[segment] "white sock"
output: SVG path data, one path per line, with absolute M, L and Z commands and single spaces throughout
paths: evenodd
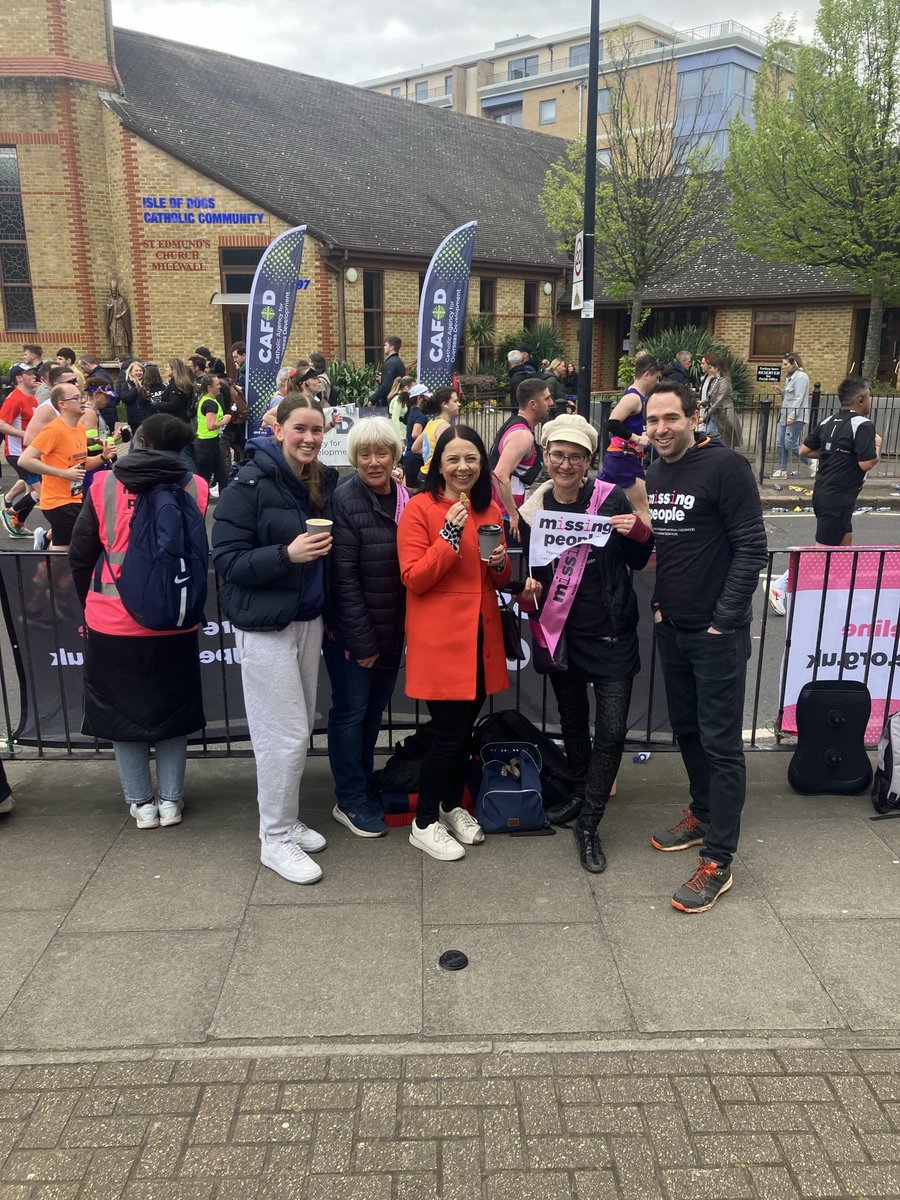
M 776 588 L 779 591 L 786 593 L 787 589 L 789 572 L 786 569 L 775 581 L 774 579 L 772 586 Z

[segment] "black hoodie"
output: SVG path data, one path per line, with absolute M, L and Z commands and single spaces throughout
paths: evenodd
M 747 460 L 715 439 L 702 434 L 680 460 L 670 463 L 659 457 L 645 472 L 657 557 L 657 582 L 652 606 L 680 627 L 701 630 L 713 625 L 723 632 L 749 625 L 752 617 L 752 599 L 767 561 L 767 544 L 758 489 Z

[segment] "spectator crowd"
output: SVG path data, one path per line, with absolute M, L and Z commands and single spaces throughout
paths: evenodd
M 553 822 L 572 829 L 581 867 L 595 874 L 608 867 L 599 829 L 615 787 L 627 731 L 632 682 L 640 669 L 639 621 L 654 622 L 671 720 L 688 776 L 689 804 L 671 826 L 648 837 L 657 852 L 699 848 L 699 862 L 671 902 L 684 913 L 707 912 L 730 887 L 746 784 L 742 724 L 753 598 L 767 553 L 759 492 L 740 447 L 742 432 L 725 364 L 715 353 L 703 356 L 701 389 L 690 388 L 687 351 L 666 368 L 650 355 L 638 356 L 633 380 L 612 411 L 603 444 L 593 424 L 570 410 L 578 372 L 560 359 L 535 368 L 525 345 L 509 352 L 512 412 L 489 446 L 461 417 L 458 381 L 429 393 L 400 359 L 400 339 L 386 338 L 374 414 L 353 424 L 348 437 L 349 473 L 319 461 L 326 432 L 341 422 L 340 395 L 317 352 L 282 370 L 259 431 L 248 436 L 244 343 L 232 346 L 232 373 L 205 347 L 163 365 L 130 359 L 109 373 L 95 357 L 63 348 L 46 363 L 40 345 L 25 345 L 0 413 L 14 483 L 5 491 L 0 516 L 10 538 L 32 537 L 34 549 L 66 551 L 85 614 L 84 732 L 112 742 L 126 802 L 139 830 L 181 823 L 188 736 L 204 726 L 196 624 L 189 623 L 189 550 L 180 550 L 184 597 L 179 618 L 155 624 L 126 603 L 127 564 L 136 558 L 138 515 L 166 495 L 199 539 L 205 590 L 207 506 L 213 498 L 211 548 L 223 613 L 234 629 L 256 767 L 261 862 L 290 883 L 319 881 L 327 838 L 304 821 L 302 784 L 322 656 L 332 685 L 327 742 L 335 793 L 333 819 L 362 839 L 389 832 L 373 775 L 376 742 L 405 655 L 406 694 L 426 705 L 429 718 L 410 845 L 442 863 L 460 859 L 486 835 L 463 801 L 475 724 L 486 698 L 506 690 L 509 675 L 497 593 L 512 594 L 531 625 L 535 669 L 548 676 L 575 785 L 566 802 L 548 811 Z M 880 452 L 863 380 L 841 384 L 841 413 L 809 433 L 798 454 L 819 463 L 815 499 L 820 545 L 849 544 L 852 501 Z M 550 561 L 536 553 L 536 531 L 550 521 L 581 529 L 590 517 L 602 521 L 605 535 L 571 545 Z M 783 452 L 789 459 L 802 430 L 804 395 L 798 356 L 787 355 Z M 652 612 L 641 615 L 631 580 L 656 555 Z M 511 545 L 521 546 L 524 569 L 513 579 Z M 0 812 L 12 806 L 8 789 L 0 778 Z M 47 524 L 25 527 L 36 506 Z

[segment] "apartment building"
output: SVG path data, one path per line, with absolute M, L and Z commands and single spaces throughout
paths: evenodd
M 538 38 L 528 35 L 501 40 L 490 50 L 462 60 L 451 60 L 362 82 L 359 86 L 378 93 L 549 134 L 569 140 L 583 133 L 586 122 L 589 29 L 581 28 Z M 750 120 L 753 89 L 765 43 L 764 36 L 732 20 L 680 31 L 637 14 L 623 23 L 628 27 L 628 62 L 653 86 L 662 75 L 659 64 L 672 62 L 674 70 L 664 72 L 669 86 L 677 87 L 676 137 L 679 124 L 690 124 L 696 133 L 698 114 L 702 125 L 702 143 L 720 160 L 727 154 L 727 128 L 735 112 Z M 602 155 L 609 96 L 603 80 L 610 78 L 622 21 L 601 26 L 598 114 L 598 146 Z

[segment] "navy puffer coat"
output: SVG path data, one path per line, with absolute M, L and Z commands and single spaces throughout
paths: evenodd
M 382 509 L 375 494 L 354 474 L 339 486 L 333 497 L 332 508 L 334 545 L 330 557 L 330 593 L 329 618 L 333 635 L 355 660 L 378 654 L 383 667 L 399 665 L 404 639 L 406 595 L 400 576 L 397 548 L 397 526 L 395 520 Z
M 286 547 L 306 529 L 306 517 L 311 516 L 308 493 L 300 481 L 290 479 L 277 446 L 259 439 L 247 444 L 253 457 L 241 466 L 234 481 L 224 489 L 215 508 L 212 541 L 214 566 L 220 578 L 220 598 L 223 611 L 231 623 L 240 630 L 273 631 L 284 629 L 293 620 L 310 620 L 323 613 L 325 599 L 324 558 L 303 565 L 290 562 Z M 323 467 L 323 480 L 326 503 L 323 515 L 330 516 L 330 502 L 339 474 L 334 467 Z

